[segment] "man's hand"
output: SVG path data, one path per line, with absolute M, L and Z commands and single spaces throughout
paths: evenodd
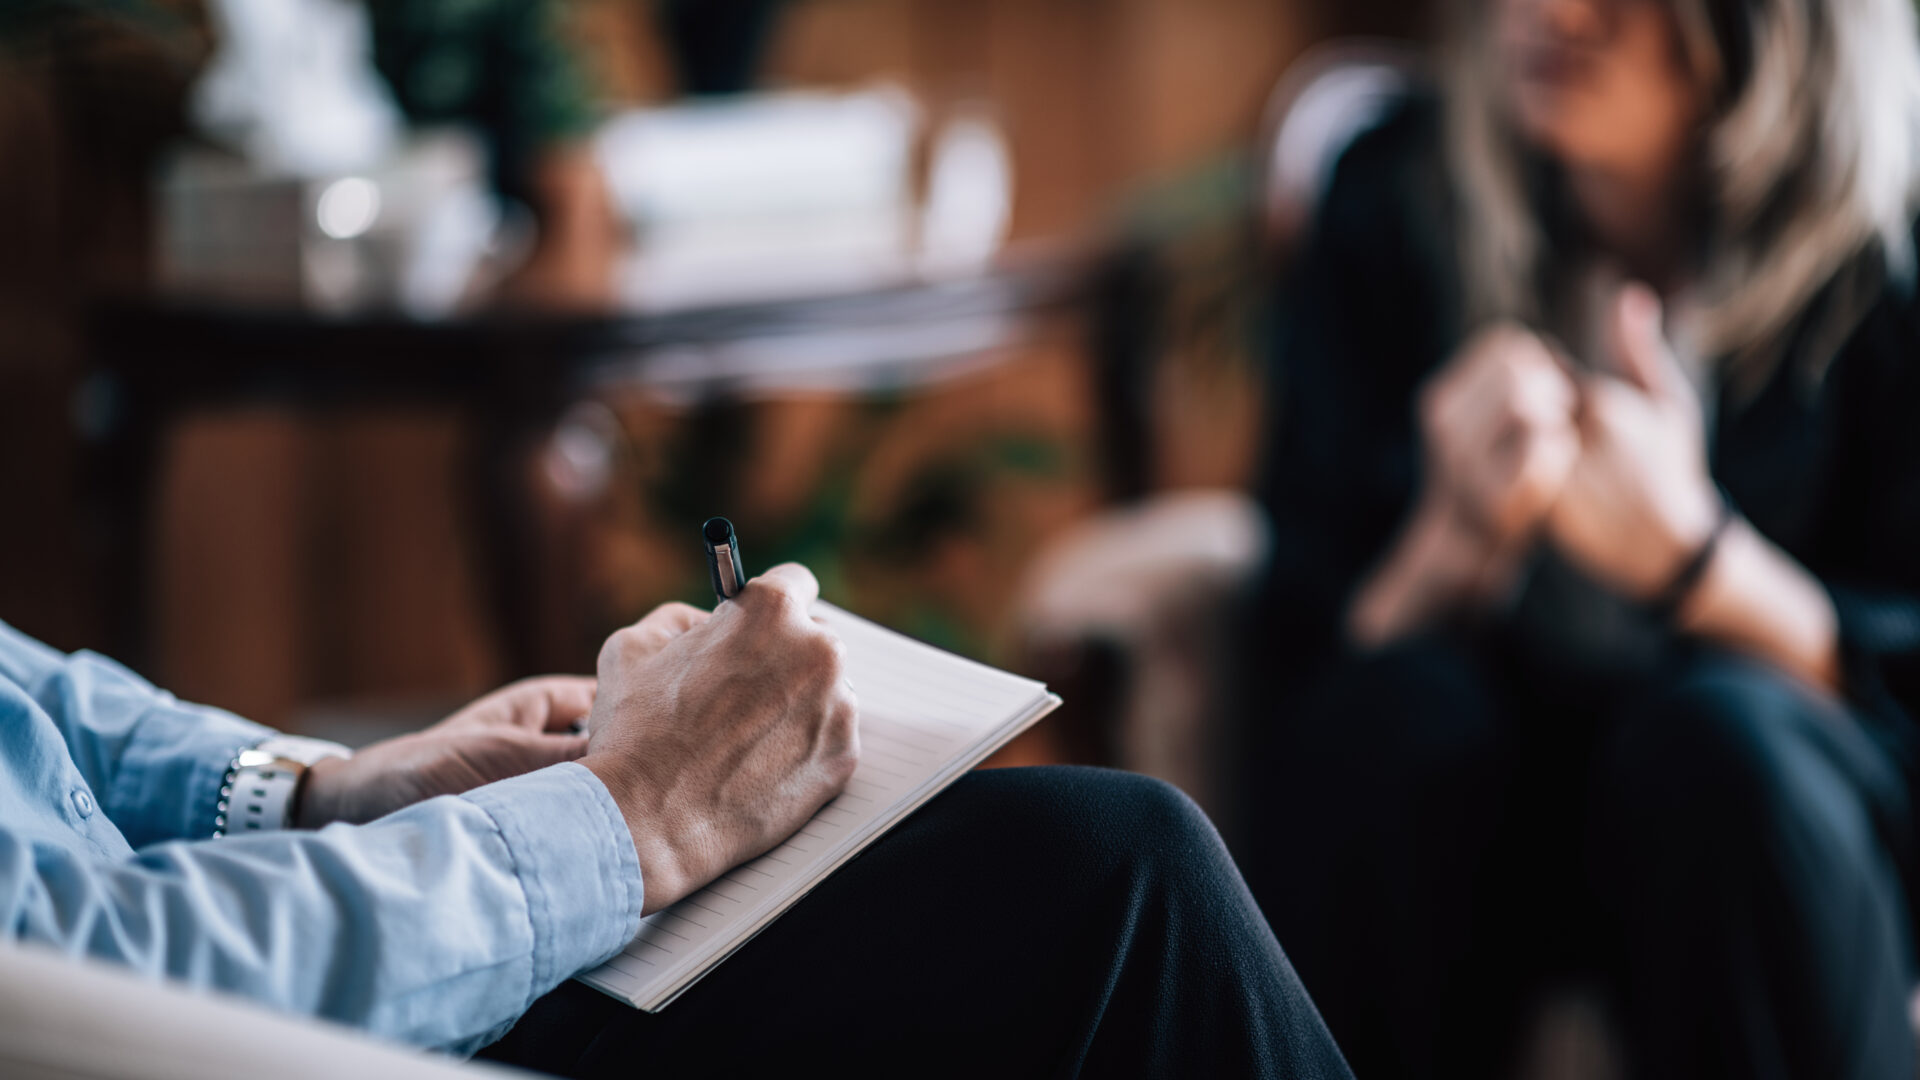
M 1611 328 L 1614 374 L 1589 376 L 1583 389 L 1579 418 L 1582 452 L 1551 515 L 1550 536 L 1563 554 L 1595 578 L 1631 599 L 1650 600 L 1674 578 L 1715 528 L 1720 504 L 1708 472 L 1700 407 L 1694 389 L 1672 355 L 1662 334 L 1660 300 L 1643 285 L 1624 288 L 1615 304 Z
M 627 818 L 643 873 L 646 912 L 656 911 L 695 891 L 738 864 L 775 847 L 843 789 L 854 770 L 859 751 L 855 700 L 843 676 L 842 643 L 808 614 L 819 587 L 805 567 L 784 564 L 755 579 L 711 616 L 686 605 L 666 605 L 608 639 L 599 657 L 599 692 L 590 722 L 591 742 L 582 762 L 602 779 Z
M 314 828 L 336 821 L 362 823 L 431 797 L 457 793 L 579 757 L 587 750 L 587 737 L 570 730 L 593 709 L 596 682 L 586 677 L 550 676 L 517 682 L 481 698 L 452 716 L 425 730 L 373 744 L 347 760 L 329 759 L 311 766 L 294 815 L 297 827 Z

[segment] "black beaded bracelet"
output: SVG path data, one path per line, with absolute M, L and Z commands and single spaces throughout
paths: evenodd
M 1660 622 L 1671 622 L 1705 576 L 1724 536 L 1735 520 L 1736 515 L 1730 502 L 1723 496 L 1718 499 L 1718 513 L 1714 524 L 1708 535 L 1664 588 L 1646 606 L 1649 613 Z

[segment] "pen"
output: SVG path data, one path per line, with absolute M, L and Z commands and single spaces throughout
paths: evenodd
M 707 520 L 701 528 L 714 590 L 718 601 L 730 600 L 739 593 L 746 580 L 738 544 L 732 524 L 727 518 L 715 516 Z

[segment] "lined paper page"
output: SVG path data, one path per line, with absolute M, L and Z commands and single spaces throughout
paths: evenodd
M 621 953 L 580 980 L 643 1008 L 657 1008 L 741 944 L 845 860 L 934 793 L 1057 703 L 1043 684 L 964 659 L 908 639 L 823 602 L 814 611 L 847 643 L 846 670 L 859 702 L 860 762 L 847 788 L 782 845 L 732 871 L 672 907 L 644 918 L 639 936 Z

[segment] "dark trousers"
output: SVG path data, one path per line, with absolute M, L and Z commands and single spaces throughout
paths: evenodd
M 848 865 L 665 1010 L 649 1016 L 571 982 L 544 998 L 484 1057 L 563 1075 L 674 1077 L 809 1075 L 913 1077 L 1124 1076 L 1349 1077 L 1346 1066 L 1207 819 L 1187 798 L 1158 781 L 1103 770 L 1040 767 L 969 774 Z
M 1613 691 L 1528 679 L 1473 648 L 1423 641 L 1361 662 L 1332 677 L 1296 716 L 1274 718 L 1260 750 L 1245 852 L 1250 882 L 1359 1076 L 1508 1076 L 1519 1024 L 1543 981 L 1575 977 L 1607 991 L 1633 1077 L 1913 1078 L 1915 1043 L 1904 1005 L 1914 982 L 1901 862 L 1908 858 L 1907 785 L 1882 749 L 1844 708 L 1760 666 L 1709 653 L 1676 659 L 1669 671 Z

